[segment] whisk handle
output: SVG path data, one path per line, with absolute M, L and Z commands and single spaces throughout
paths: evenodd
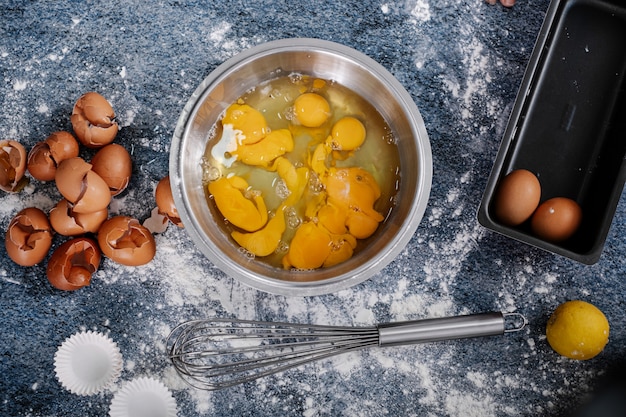
M 498 312 L 476 314 L 439 318 L 384 324 L 378 326 L 380 346 L 395 346 L 448 340 L 497 335 L 505 333 L 505 314 Z

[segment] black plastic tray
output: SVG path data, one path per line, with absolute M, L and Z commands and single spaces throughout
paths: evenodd
M 478 220 L 485 227 L 526 243 L 586 264 L 593 264 L 599 260 L 626 178 L 626 99 L 625 82 L 626 60 L 626 2 L 622 0 L 553 0 L 549 7 L 525 74 L 478 212 Z M 541 201 L 558 196 L 571 198 L 578 202 L 583 212 L 583 220 L 577 232 L 569 240 L 556 244 L 545 241 L 533 236 L 527 223 L 517 227 L 510 227 L 499 223 L 493 214 L 492 203 L 495 191 L 501 179 L 511 171 L 522 168 L 537 174 L 542 186 Z

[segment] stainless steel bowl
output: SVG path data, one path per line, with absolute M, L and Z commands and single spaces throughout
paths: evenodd
M 197 88 L 183 110 L 173 136 L 170 159 L 170 176 L 175 203 L 187 232 L 200 250 L 219 268 L 229 275 L 245 284 L 270 293 L 295 296 L 324 294 L 338 291 L 362 282 L 378 272 L 389 263 L 402 251 L 417 229 L 427 206 L 432 180 L 432 153 L 423 120 L 416 105 L 401 84 L 382 66 L 363 54 L 341 44 L 315 39 L 284 39 L 263 44 L 240 53 L 216 68 Z M 332 267 L 309 271 L 292 271 L 275 268 L 245 255 L 218 224 L 224 219 L 209 206 L 202 182 L 201 160 L 205 152 L 210 131 L 227 107 L 247 91 L 263 82 L 291 73 L 299 73 L 334 81 L 350 89 L 374 105 L 392 129 L 400 151 L 401 178 L 396 206 L 365 248 L 347 261 Z

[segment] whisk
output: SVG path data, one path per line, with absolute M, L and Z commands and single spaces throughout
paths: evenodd
M 485 313 L 383 324 L 369 327 L 348 327 L 216 318 L 195 320 L 182 323 L 173 330 L 166 341 L 169 357 L 178 373 L 189 385 L 204 390 L 216 390 L 247 382 L 311 362 L 347 352 L 375 346 L 386 347 L 476 337 L 498 335 L 523 329 L 528 323 L 525 317 L 518 313 Z

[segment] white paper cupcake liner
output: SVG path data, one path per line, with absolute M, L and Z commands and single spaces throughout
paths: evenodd
M 83 396 L 96 394 L 110 388 L 120 376 L 123 364 L 122 356 L 118 347 L 112 340 L 103 334 L 88 331 L 75 334 L 66 339 L 58 349 L 54 358 L 54 365 L 56 377 L 64 388 L 75 394 Z
M 115 395 L 112 400 L 109 411 L 109 417 L 176 417 L 177 413 L 176 403 L 171 393 L 166 386 L 159 381 L 145 377 L 141 377 L 133 380 L 123 386 Z

